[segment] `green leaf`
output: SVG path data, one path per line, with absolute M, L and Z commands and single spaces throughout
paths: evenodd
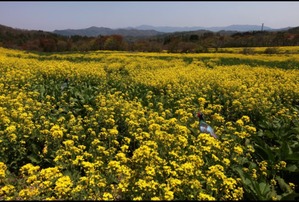
M 297 166 L 293 164 L 294 165 L 288 166 L 287 167 L 285 170 L 292 172 L 294 172 L 298 171 L 298 167 Z
M 274 134 L 270 131 L 266 130 L 264 133 L 265 136 L 271 139 L 274 138 Z
M 299 127 L 295 127 L 291 129 L 291 132 L 296 134 L 297 133 L 298 135 L 299 131 Z
M 281 155 L 282 159 L 288 158 L 287 157 L 287 156 L 292 154 L 293 152 L 291 148 L 287 142 L 283 142 L 281 148 Z
M 268 145 L 264 144 L 262 145 L 255 145 L 256 154 L 259 155 L 264 161 L 265 159 L 273 162 L 274 162 L 275 158 L 274 159 L 274 155 L 272 151 L 269 147 Z
M 251 145 L 250 143 L 250 139 L 246 138 L 245 140 L 245 144 L 246 146 Z
M 39 151 L 39 150 L 35 143 L 34 143 L 30 145 L 32 150 L 31 152 L 34 153 L 38 153 Z
M 285 201 L 286 200 L 294 200 L 298 201 L 299 199 L 299 193 L 293 192 L 287 195 L 282 197 L 281 200 Z
M 286 156 L 285 160 L 299 161 L 299 154 L 297 153 L 291 153 L 293 154 L 288 154 L 290 155 Z
M 250 176 L 248 174 L 243 172 L 241 168 L 237 167 L 233 169 L 238 172 L 240 177 L 241 177 L 241 179 L 243 183 L 244 184 L 246 189 L 252 194 L 253 192 L 253 195 L 256 195 L 254 196 L 258 195 L 256 191 L 255 182 L 253 181 L 249 178 L 246 176 Z
M 27 156 L 31 161 L 33 163 L 39 164 L 40 162 L 40 160 L 38 160 L 36 155 L 32 154 L 28 156 Z
M 260 184 L 259 182 L 259 187 L 261 195 L 263 195 L 265 198 L 266 196 L 270 191 L 270 187 L 269 184 L 264 183 L 266 182 L 261 182 Z
M 270 123 L 264 120 L 263 120 L 261 121 L 260 121 L 258 125 L 259 125 L 259 128 L 266 129 L 270 127 L 270 125 L 269 127 Z
M 281 124 L 280 124 L 279 120 L 274 120 L 273 123 L 273 127 L 277 129 L 277 128 L 281 128 Z
M 278 176 L 276 176 L 276 180 L 277 180 L 280 187 L 284 192 L 290 192 L 291 190 L 290 186 L 286 183 L 284 179 Z
M 41 98 L 44 98 L 45 88 L 43 85 L 41 86 L 40 87 L 40 94 Z

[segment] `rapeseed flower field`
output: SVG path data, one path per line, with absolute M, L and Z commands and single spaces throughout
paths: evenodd
M 247 55 L 236 53 L 182 54 L 99 51 L 76 53 L 41 54 L 0 48 L 0 200 L 273 200 L 294 199 L 298 198 L 299 159 L 299 54 L 279 54 L 269 55 L 261 54 Z M 193 114 L 199 110 L 205 115 L 207 123 L 213 127 L 219 139 L 199 132 L 199 119 Z

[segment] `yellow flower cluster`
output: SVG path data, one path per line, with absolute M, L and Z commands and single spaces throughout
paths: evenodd
M 282 62 L 288 60 L 281 56 L 230 54 L 226 53 L 196 54 L 141 53 L 101 51 L 86 53 L 48 54 L 44 55 L 0 48 L 0 199 L 27 200 L 212 200 L 242 200 L 244 195 L 243 184 L 232 168 L 243 168 L 244 163 L 256 162 L 252 155 L 256 152 L 250 139 L 258 134 L 257 118 L 267 122 L 277 115 L 287 120 L 295 120 L 298 115 L 292 106 L 299 98 L 299 70 L 272 69 L 266 66 L 253 67 L 249 65 L 219 65 L 222 60 L 236 58 L 252 61 Z M 254 179 L 266 178 L 271 164 L 265 160 L 258 163 L 256 167 L 243 169 Z M 194 113 L 200 110 L 205 116 L 205 121 L 213 127 L 219 139 L 199 132 L 199 120 Z M 282 161 L 274 166 L 277 171 L 286 167 L 286 162 Z M 298 55 L 290 55 L 288 59 L 299 61 Z M 274 185 L 276 181 L 268 181 Z M 62 86 L 67 82 L 67 87 Z
M 6 174 L 7 166 L 4 164 L 6 163 L 0 162 L 0 179 L 5 178 Z
M 69 176 L 63 176 L 59 178 L 55 183 L 55 189 L 54 187 L 55 192 L 58 197 L 59 198 L 63 199 L 67 199 L 67 196 L 71 190 L 72 189 L 73 183 Z

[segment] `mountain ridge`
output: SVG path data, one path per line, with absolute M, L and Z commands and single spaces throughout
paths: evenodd
M 62 35 L 67 36 L 77 35 L 84 36 L 89 36 L 110 35 L 117 34 L 125 36 L 132 36 L 136 37 L 138 36 L 142 37 L 149 36 L 153 36 L 161 34 L 177 32 L 192 31 L 203 30 L 216 32 L 221 31 L 236 31 L 240 32 L 253 31 L 262 31 L 260 30 L 269 31 L 280 31 L 290 29 L 291 27 L 280 28 L 276 29 L 267 26 L 251 25 L 235 25 L 212 27 L 207 27 L 197 26 L 189 27 L 185 26 L 185 27 L 161 26 L 141 25 L 136 27 L 116 28 L 114 29 L 106 27 L 100 27 L 92 26 L 88 28 L 78 29 L 70 29 L 54 30 L 53 33 Z
M 53 33 L 62 35 L 67 36 L 77 35 L 86 36 L 91 36 L 93 37 L 101 35 L 105 36 L 106 35 L 119 35 L 137 37 L 144 37 L 153 36 L 164 33 L 153 30 L 142 30 L 131 28 L 121 28 L 113 29 L 105 27 L 101 27 L 91 26 L 91 27 L 83 29 L 70 29 L 58 30 L 54 30 Z
M 223 30 L 228 31 L 259 31 L 262 29 L 261 26 L 257 25 L 239 25 L 235 24 L 237 25 L 221 26 L 205 27 L 201 26 L 197 26 L 187 27 L 189 26 L 182 27 L 162 26 L 141 25 L 136 27 L 136 29 L 146 30 L 147 29 L 151 29 L 162 32 L 168 32 L 187 31 L 205 30 L 212 31 L 219 31 Z M 264 25 L 263 30 L 274 30 L 274 29 L 270 27 L 265 26 Z

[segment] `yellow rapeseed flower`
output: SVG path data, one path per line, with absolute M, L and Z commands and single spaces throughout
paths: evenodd
M 13 185 L 6 185 L 1 188 L 0 189 L 0 196 L 4 196 L 2 195 L 6 196 L 10 196 L 9 195 L 13 194 L 13 191 L 14 193 L 16 189 L 15 188 Z
M 48 167 L 50 168 L 45 168 L 40 171 L 40 175 L 42 178 L 42 179 L 51 181 L 62 176 L 62 174 L 58 168 L 59 167 Z
M 295 184 L 291 182 L 289 182 L 289 185 L 292 190 L 295 190 Z
M 50 129 L 51 134 L 54 139 L 61 139 L 63 136 L 63 132 L 60 127 L 61 126 L 55 125 Z
M 242 147 L 238 146 L 235 146 L 234 149 L 235 152 L 240 155 L 243 154 L 243 151 Z
M 277 183 L 275 179 L 271 179 L 271 181 L 270 181 L 272 186 L 275 186 Z
M 16 126 L 15 125 L 11 125 L 9 126 L 5 129 L 5 133 L 6 132 L 9 134 L 16 132 Z
M 145 170 L 146 174 L 151 176 L 155 176 L 156 172 L 155 173 L 155 168 L 151 166 L 146 166 Z
M 164 196 L 164 200 L 174 200 L 174 195 L 173 191 L 170 191 L 170 188 L 166 187 L 164 189 L 165 193 Z
M 252 177 L 253 179 L 257 179 L 256 169 L 252 169 Z
M 104 192 L 102 199 L 106 201 L 107 200 L 113 200 L 114 199 L 112 195 L 113 194 L 107 193 L 109 192 Z
M 267 171 L 267 167 L 268 163 L 267 161 L 261 161 L 260 163 L 259 161 L 260 170 L 263 171 Z
M 136 196 L 138 197 L 134 197 L 133 200 L 134 201 L 141 201 L 142 199 L 142 197 L 140 196 Z
M 38 196 L 40 193 L 38 188 L 36 187 L 29 187 L 31 188 L 26 188 L 21 190 L 18 194 L 18 196 L 22 198 L 24 200 L 29 200 L 35 196 Z
M 64 176 L 60 177 L 55 183 L 55 187 L 54 190 L 56 191 L 55 194 L 59 197 L 64 198 L 64 196 L 66 196 L 72 189 L 73 183 L 70 178 L 69 176 Z
M 244 126 L 244 124 L 243 120 L 239 119 L 236 121 L 236 124 L 239 126 Z
M 242 119 L 245 123 L 249 123 L 250 121 L 250 120 L 249 116 L 245 115 L 241 117 L 241 121 Z
M 155 196 L 156 197 L 152 197 L 151 200 L 152 201 L 160 201 L 161 199 L 159 197 Z
M 113 136 L 117 136 L 119 132 L 117 132 L 119 131 L 115 128 L 111 129 L 108 129 L 109 134 Z
M 5 178 L 6 174 L 7 166 L 4 164 L 6 163 L 0 162 L 0 179 L 3 178 Z
M 226 166 L 229 166 L 230 164 L 230 160 L 226 158 L 225 159 L 224 157 L 223 162 Z
M 211 201 L 215 201 L 216 199 L 216 198 L 208 194 L 201 192 L 198 194 L 198 200 L 202 200 L 205 201 L 206 200 Z
M 20 168 L 20 173 L 21 171 L 22 175 L 29 175 L 27 176 L 33 175 L 37 172 L 39 171 L 40 167 L 41 166 L 34 166 L 33 164 L 29 163 L 25 165 Z

